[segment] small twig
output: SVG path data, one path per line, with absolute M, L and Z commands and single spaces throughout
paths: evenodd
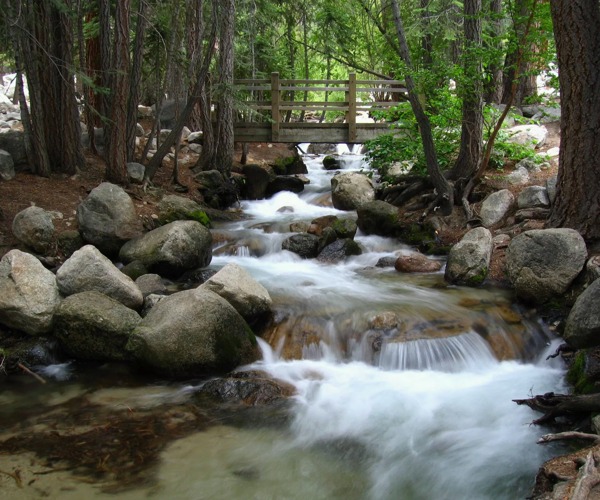
M 23 370 L 23 371 L 32 376 L 40 382 L 41 383 L 46 385 L 47 381 L 39 375 L 32 371 L 21 363 L 18 363 L 17 366 Z
M 1 470 L 0 471 L 1 474 L 4 474 L 14 479 L 16 484 L 19 488 L 23 487 L 20 471 L 19 469 L 16 469 L 14 473 L 12 473 Z

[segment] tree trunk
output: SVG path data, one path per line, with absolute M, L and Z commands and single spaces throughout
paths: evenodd
M 108 146 L 106 154 L 106 177 L 108 181 L 118 184 L 128 184 L 128 180 L 126 164 L 127 160 L 127 112 L 126 114 L 129 80 L 129 34 L 130 0 L 122 0 L 116 3 L 115 15 L 114 44 L 113 60 L 114 66 L 114 73 L 111 79 L 112 83 L 111 90 L 110 124 L 105 129 L 105 138 L 108 138 Z
M 131 162 L 135 160 L 135 153 L 138 106 L 140 98 L 140 86 L 142 70 L 144 44 L 144 40 L 147 23 L 147 3 L 144 1 L 140 1 L 138 6 L 136 32 L 135 39 L 131 71 L 131 76 L 127 109 L 127 160 Z
M 481 156 L 483 141 L 483 100 L 482 95 L 483 85 L 481 77 L 482 71 L 481 55 L 482 23 L 481 17 L 482 5 L 481 0 L 464 0 L 464 20 L 465 46 L 463 52 L 464 84 L 459 90 L 462 96 L 462 122 L 460 150 L 458 158 L 450 174 L 450 178 L 468 180 L 477 169 Z
M 216 167 L 226 178 L 230 177 L 231 169 L 234 153 L 234 107 L 233 84 L 234 56 L 235 12 L 235 0 L 220 0 L 219 23 L 220 28 L 219 59 L 219 74 L 218 81 L 221 92 L 217 109 L 216 132 L 217 145 L 215 158 L 216 162 Z
M 411 74 L 407 74 L 405 79 L 410 103 L 419 127 L 426 160 L 428 174 L 437 192 L 436 205 L 440 206 L 442 214 L 448 215 L 452 212 L 453 202 L 453 191 L 450 185 L 442 173 L 438 163 L 437 157 L 429 120 L 422 107 L 417 95 L 414 82 Z M 398 0 L 391 0 L 396 30 L 396 34 L 398 39 L 400 52 L 409 72 L 412 71 L 412 63 L 401 17 Z
M 551 8 L 558 58 L 562 116 L 561 121 L 561 143 L 556 201 L 552 207 L 548 225 L 552 227 L 566 227 L 576 229 L 587 241 L 600 239 L 600 192 L 597 188 L 600 184 L 600 97 L 600 7 L 597 0 L 551 0 Z
M 486 103 L 500 104 L 502 98 L 503 86 L 503 74 L 500 60 L 494 59 L 492 63 L 487 68 L 487 73 L 489 76 L 489 80 L 486 86 L 485 99 Z M 489 25 L 488 44 L 492 44 L 492 48 L 499 49 L 502 38 L 502 21 L 501 17 L 502 9 L 502 0 L 489 0 Z

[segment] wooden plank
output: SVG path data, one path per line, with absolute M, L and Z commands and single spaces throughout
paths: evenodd
M 337 85 L 344 85 L 348 83 L 348 80 L 317 80 L 295 79 L 283 79 L 279 82 L 283 85 L 287 85 L 306 84 L 310 85 L 314 84 Z
M 407 89 L 405 88 L 359 88 L 356 90 L 360 93 L 374 93 L 378 92 L 393 93 L 407 93 Z
M 272 129 L 271 127 L 272 139 L 270 139 L 274 142 L 279 142 L 279 130 L 281 119 L 279 107 L 281 98 L 280 87 L 279 73 L 275 72 L 271 76 L 271 101 L 272 99 L 271 107 Z
M 395 80 L 357 80 L 357 85 L 400 85 L 404 86 L 407 84 L 403 81 Z
M 291 86 L 280 86 L 281 91 L 298 91 L 302 92 L 306 91 L 319 92 L 326 92 L 330 93 L 335 92 L 343 92 L 348 91 L 348 87 L 313 87 Z

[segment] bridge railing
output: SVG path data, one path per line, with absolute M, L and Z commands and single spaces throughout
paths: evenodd
M 363 123 L 358 119 L 360 115 L 386 110 L 398 104 L 399 99 L 393 94 L 407 94 L 403 82 L 395 80 L 357 80 L 356 74 L 350 74 L 348 80 L 327 80 L 281 79 L 279 73 L 273 73 L 270 79 L 252 80 L 236 80 L 235 84 L 239 94 L 244 93 L 247 99 L 243 101 L 244 115 L 250 118 L 236 124 L 237 140 L 252 142 L 266 141 L 275 142 L 343 142 L 353 143 L 360 142 L 377 135 L 388 129 L 388 125 L 380 123 Z M 338 119 L 334 124 L 323 120 L 328 112 L 336 112 Z M 305 100 L 309 93 L 317 93 L 324 100 L 317 101 Z M 321 118 L 306 120 L 307 116 L 313 116 L 321 112 Z M 304 100 L 296 100 L 297 95 L 302 95 Z M 343 117 L 341 124 L 338 117 Z

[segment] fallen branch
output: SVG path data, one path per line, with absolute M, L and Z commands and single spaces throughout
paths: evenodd
M 45 384 L 47 383 L 46 380 L 39 375 L 32 371 L 21 363 L 19 363 L 16 365 L 26 373 L 30 375 L 40 382 L 40 383 Z
M 574 431 L 568 431 L 554 434 L 548 434 L 541 436 L 536 443 L 541 444 L 560 440 L 575 439 L 582 439 L 591 440 L 596 443 L 600 443 L 600 435 L 580 432 Z
M 19 469 L 16 469 L 14 473 L 12 473 L 1 470 L 0 471 L 1 474 L 4 474 L 14 479 L 16 484 L 19 488 L 23 487 L 20 471 Z
M 587 416 L 591 413 L 600 412 L 600 393 L 589 394 L 585 395 L 557 395 L 553 393 L 547 393 L 543 395 L 538 395 L 528 399 L 512 400 L 519 405 L 525 405 L 538 412 L 544 413 L 543 417 L 533 421 L 534 424 L 538 425 L 554 421 L 556 417 L 565 416 Z

